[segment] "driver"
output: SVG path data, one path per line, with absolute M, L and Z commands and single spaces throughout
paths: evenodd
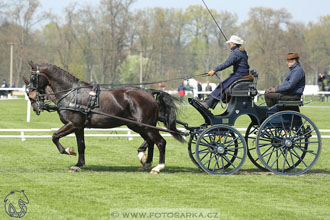
M 238 36 L 232 35 L 226 43 L 230 46 L 231 52 L 229 58 L 222 64 L 209 71 L 207 75 L 212 76 L 217 72 L 225 69 L 233 65 L 233 73 L 230 74 L 228 78 L 221 82 L 219 84 L 213 92 L 203 101 L 199 100 L 199 101 L 206 109 L 210 108 L 214 109 L 218 102 L 225 99 L 225 89 L 229 87 L 233 82 L 245 76 L 249 75 L 249 71 L 248 56 L 245 50 L 242 46 L 244 41 Z

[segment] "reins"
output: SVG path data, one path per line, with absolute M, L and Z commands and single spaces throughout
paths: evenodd
M 101 86 L 115 86 L 113 87 L 122 86 L 133 86 L 148 85 L 160 83 L 171 82 L 171 81 L 186 80 L 190 79 L 194 77 L 196 77 L 203 76 L 203 77 L 207 76 L 207 73 L 201 73 L 203 74 L 198 74 L 190 76 L 186 76 L 178 78 L 171 79 L 167 80 L 156 81 L 141 83 L 131 83 L 115 84 L 98 84 Z
M 186 136 L 187 134 L 183 132 L 179 132 L 163 128 L 158 127 L 140 122 L 132 120 L 118 116 L 109 114 L 99 111 L 93 109 L 85 108 L 87 109 L 67 106 L 68 107 L 61 106 L 59 103 L 63 101 L 68 95 L 75 91 L 78 93 L 78 90 L 82 88 L 89 88 L 92 86 L 79 86 L 72 88 L 59 91 L 48 94 L 44 94 L 40 93 L 40 90 L 38 86 L 39 80 L 39 68 L 37 65 L 37 70 L 35 74 L 35 78 L 33 80 L 34 88 L 37 92 L 37 98 L 36 102 L 40 102 L 39 107 L 43 110 L 49 111 L 49 112 L 65 110 L 73 111 L 77 111 L 87 115 L 90 113 L 98 114 L 130 123 L 137 124 L 137 125 L 154 129 L 165 132 L 177 134 Z M 97 84 L 103 86 L 132 86 L 147 85 L 166 82 L 182 80 L 187 80 L 194 77 L 203 76 L 207 76 L 207 73 L 204 73 L 191 76 L 186 76 L 167 80 L 148 82 L 143 83 L 117 84 Z M 60 97 L 56 104 L 57 105 L 51 105 L 43 102 L 45 96 L 49 96 L 58 94 L 60 93 L 66 93 Z M 76 106 L 76 103 L 73 104 Z M 79 106 L 82 107 L 84 106 Z

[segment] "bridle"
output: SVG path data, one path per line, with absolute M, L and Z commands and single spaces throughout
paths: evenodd
M 35 104 L 34 103 L 37 105 L 38 109 L 42 111 L 43 109 L 45 98 L 46 93 L 44 88 L 40 88 L 39 84 L 40 78 L 40 72 L 38 64 L 36 67 L 36 71 L 35 72 L 32 68 L 30 78 L 30 84 L 26 87 L 26 91 L 25 91 L 28 97 L 31 102 L 31 104 Z M 35 98 L 33 98 L 29 95 L 33 92 L 35 92 Z M 32 88 L 31 86 L 32 83 Z

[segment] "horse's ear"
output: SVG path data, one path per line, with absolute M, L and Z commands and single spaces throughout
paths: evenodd
M 28 85 L 29 83 L 29 82 L 23 75 L 22 78 L 25 84 Z
M 33 61 L 29 61 L 28 63 L 31 67 L 34 71 L 36 69 L 36 65 Z
M 28 63 L 31 67 L 33 71 L 36 71 L 37 70 L 37 66 L 39 66 L 39 71 L 41 72 L 45 72 L 47 68 L 47 65 L 41 64 L 37 64 L 32 61 L 29 61 Z

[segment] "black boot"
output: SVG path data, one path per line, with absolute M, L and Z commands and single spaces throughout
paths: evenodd
M 216 106 L 218 102 L 219 101 L 212 96 L 210 94 L 204 101 L 208 107 L 209 108 L 210 108 L 214 109 Z
M 201 104 L 204 108 L 208 109 L 209 107 L 208 103 L 203 100 L 202 100 L 198 98 L 194 98 L 195 100 Z

